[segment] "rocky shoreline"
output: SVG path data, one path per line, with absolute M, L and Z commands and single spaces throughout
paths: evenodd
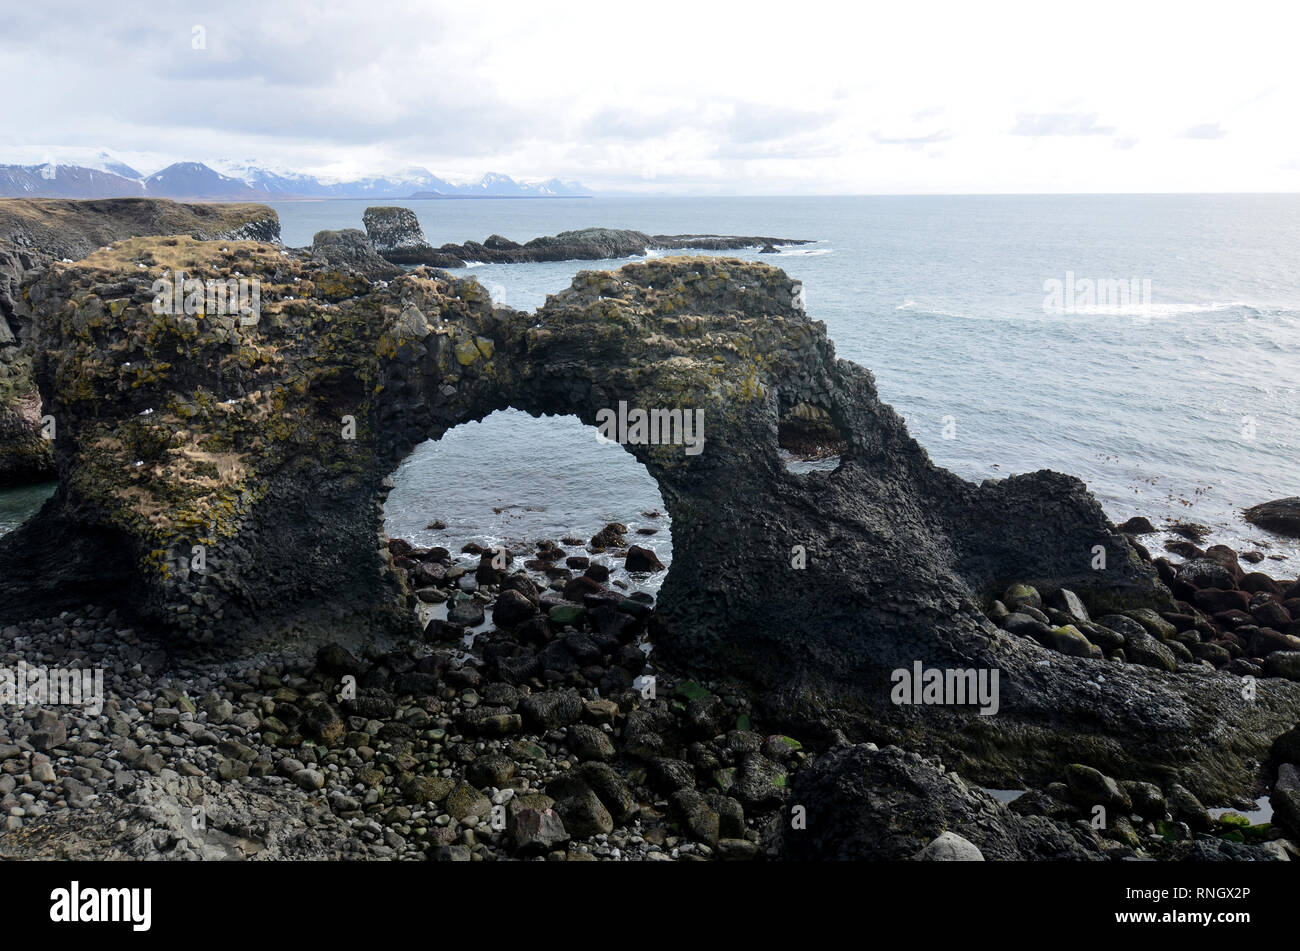
M 1300 581 L 1277 581 L 1261 571 L 1243 571 L 1237 553 L 1222 544 L 1202 550 L 1191 542 L 1170 542 L 1169 547 L 1186 559 L 1177 566 L 1162 556 L 1152 560 L 1162 580 L 1176 598 L 1173 609 L 1159 612 L 1144 607 L 1093 619 L 1080 599 L 1070 591 L 1058 588 L 1047 605 L 1032 586 L 1013 586 L 987 611 L 991 620 L 1013 634 L 1032 638 L 1048 648 L 1076 656 L 1125 660 L 1174 672 L 1183 664 L 1203 664 L 1244 677 L 1276 677 L 1300 681 Z M 1144 548 L 1141 555 L 1151 560 Z
M 645 255 L 652 250 L 735 250 L 755 248 L 769 254 L 779 253 L 778 245 L 793 246 L 814 243 L 808 239 L 793 239 L 762 236 L 692 235 L 650 235 L 634 230 L 603 228 L 588 228 L 535 238 L 521 244 L 498 235 L 492 235 L 483 242 L 468 241 L 463 244 L 446 244 L 434 249 L 428 242 L 413 210 L 403 207 L 371 207 L 364 212 L 365 236 L 373 251 L 390 263 L 401 265 L 424 265 L 441 268 L 463 268 L 472 262 L 477 264 L 612 259 Z M 337 232 L 322 232 L 315 237 L 313 247 L 328 246 L 337 242 Z
M 6 711 L 0 748 L 0 858 L 277 859 L 716 861 L 840 859 L 1300 860 L 1300 726 L 1277 738 L 1268 770 L 1273 820 L 1253 823 L 1239 811 L 1213 816 L 1184 785 L 1113 778 L 1083 764 L 1066 765 L 1058 780 L 1023 792 L 1008 805 L 933 759 L 899 746 L 849 742 L 842 734 L 794 737 L 775 729 L 750 687 L 736 680 L 700 682 L 659 667 L 649 648 L 650 595 L 625 596 L 606 584 L 612 564 L 655 570 L 617 523 L 588 540 L 543 541 L 529 551 L 420 549 L 396 537 L 386 544 L 392 561 L 426 603 L 448 603 L 450 620 L 430 620 L 418 640 L 351 650 L 335 642 L 308 657 L 286 654 L 229 661 L 187 653 L 124 625 L 117 613 L 97 609 L 6 627 L 0 633 L 0 664 L 105 668 L 106 697 L 101 715 L 46 705 Z M 1015 607 L 1007 617 L 1060 619 L 1113 647 L 1109 660 L 1184 669 L 1201 666 L 1157 621 L 1139 612 L 1094 621 L 1068 591 L 1044 605 L 1033 588 L 1016 584 L 995 604 Z M 467 639 L 488 612 L 492 624 Z M 1064 651 L 1059 632 L 1043 642 Z
M 1143 524 L 1113 525 L 1079 479 L 1047 471 L 972 484 L 934 466 L 860 366 L 838 358 L 823 326 L 805 314 L 797 282 L 768 264 L 713 257 L 654 258 L 610 272 L 584 272 L 532 314 L 498 305 L 479 283 L 425 267 L 396 268 L 359 231 L 318 234 L 318 252 L 185 236 L 130 238 L 24 279 L 23 339 L 46 412 L 57 421 L 58 492 L 35 517 L 0 541 L 0 651 L 5 663 L 104 668 L 104 711 L 6 704 L 0 753 L 1 853 L 21 856 L 502 859 L 1151 858 L 1289 859 L 1297 855 L 1300 582 L 1244 569 L 1237 554 L 1190 537 L 1156 558 L 1139 542 Z M 625 447 L 655 479 L 674 530 L 672 566 L 654 598 L 618 587 L 609 570 L 659 575 L 664 567 L 615 523 L 588 539 L 561 538 L 506 550 L 415 548 L 382 532 L 391 474 L 418 444 L 505 407 L 597 423 L 602 407 L 688 407 L 708 418 L 706 451 L 629 441 Z M 152 283 L 177 269 L 211 281 L 260 280 L 256 320 L 228 313 L 158 313 Z M 1267 791 L 1275 821 L 1209 817 L 1203 804 L 1247 809 Z M 834 470 L 789 472 L 781 453 L 840 457 Z M 979 703 L 955 688 L 966 675 L 996 691 Z M 985 790 L 1026 789 L 1009 807 Z M 900 695 L 893 681 L 915 669 L 918 682 Z

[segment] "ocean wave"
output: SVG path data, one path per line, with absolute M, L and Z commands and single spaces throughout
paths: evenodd
M 1248 316 L 1261 316 L 1258 306 L 1241 301 L 1228 301 L 1203 304 L 1133 304 L 1125 306 L 1097 305 L 1055 309 L 1045 312 L 1046 316 L 1095 316 L 1164 318 L 1236 310 L 1245 310 Z
M 1119 306 L 1107 306 L 1099 305 L 1046 310 L 1028 309 L 1018 313 L 1012 312 L 979 314 L 925 305 L 912 298 L 907 298 L 895 307 L 895 311 L 911 311 L 932 316 L 970 320 L 1057 319 L 1073 317 L 1089 317 L 1164 320 L 1175 317 L 1236 311 L 1244 311 L 1243 317 L 1247 319 L 1277 317 L 1287 320 L 1295 319 L 1285 312 L 1261 310 L 1259 305 L 1236 301 L 1201 304 L 1162 304 Z
M 829 248 L 809 248 L 789 246 L 779 246 L 781 256 L 816 256 L 829 255 L 833 253 L 833 249 Z

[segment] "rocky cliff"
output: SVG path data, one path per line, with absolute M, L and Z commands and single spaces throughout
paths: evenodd
M 47 199 L 0 200 L 0 486 L 41 480 L 53 476 L 53 459 L 48 440 L 41 435 L 41 403 L 30 378 L 31 350 L 24 346 L 24 324 L 27 314 L 20 287 L 24 280 L 53 261 L 78 260 L 98 248 L 124 238 L 142 235 L 183 234 L 205 239 L 279 241 L 279 221 L 273 210 L 263 205 L 180 204 L 160 199 L 105 199 L 86 201 Z
M 837 357 L 823 325 L 803 314 L 798 285 L 771 266 L 717 258 L 661 258 L 606 273 L 584 272 L 535 314 L 496 306 L 478 283 L 419 268 L 385 283 L 319 257 L 250 242 L 215 244 L 179 237 L 128 239 L 72 265 L 54 264 L 29 287 L 37 381 L 59 433 L 54 446 L 62 485 L 52 507 L 0 543 L 0 573 L 12 581 L 3 617 L 48 613 L 77 596 L 113 600 L 176 637 L 217 645 L 413 630 L 412 595 L 381 535 L 388 476 L 416 444 L 508 405 L 540 415 L 569 413 L 592 425 L 618 406 L 704 412 L 704 451 L 670 441 L 626 445 L 657 480 L 673 522 L 674 561 L 652 620 L 657 654 L 679 669 L 747 682 L 771 713 L 806 734 L 834 732 L 933 752 L 982 782 L 1056 778 L 1075 759 L 1134 779 L 1182 777 L 1200 794 L 1246 792 L 1273 739 L 1298 719 L 1300 684 L 1272 678 L 1247 702 L 1238 678 L 1199 665 L 1175 672 L 1055 651 L 991 624 L 982 611 L 1013 580 L 1077 592 L 1095 613 L 1171 605 L 1151 565 L 1110 523 L 1079 480 L 1049 471 L 973 485 L 933 465 L 894 411 L 880 401 L 870 371 Z M 215 281 L 250 275 L 260 280 L 260 311 L 252 321 L 223 314 L 159 315 L 149 285 L 170 268 Z M 891 674 L 918 665 L 1000 672 L 1000 704 L 994 717 L 966 705 L 898 704 Z M 836 471 L 794 474 L 780 462 L 783 421 L 794 418 L 834 429 L 844 454 Z

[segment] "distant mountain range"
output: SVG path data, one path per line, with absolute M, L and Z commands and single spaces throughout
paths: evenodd
M 264 201 L 303 198 L 406 199 L 591 197 L 595 193 L 579 184 L 552 178 L 544 182 L 524 183 L 502 174 L 489 173 L 476 183 L 456 185 L 415 166 L 390 175 L 346 181 L 331 181 L 288 170 L 263 168 L 247 162 L 214 162 L 222 171 L 198 162 L 179 162 L 146 176 L 105 152 L 82 164 L 0 165 L 0 197 L 101 198 L 126 197 L 156 197 L 193 200 Z

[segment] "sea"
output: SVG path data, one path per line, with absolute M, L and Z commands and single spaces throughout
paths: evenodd
M 1266 554 L 1260 569 L 1281 578 L 1300 575 L 1300 545 L 1247 525 L 1240 511 L 1257 502 L 1300 494 L 1300 195 L 1080 196 L 767 197 L 417 200 L 391 203 L 412 207 L 433 246 L 500 235 L 519 241 L 592 225 L 666 233 L 756 234 L 814 242 L 765 256 L 754 250 L 726 254 L 774 264 L 802 282 L 808 315 L 825 323 L 839 355 L 871 369 L 881 392 L 936 463 L 974 481 L 1048 468 L 1080 476 L 1116 523 L 1138 513 L 1159 526 L 1185 520 L 1209 526 L 1209 541 Z M 387 531 L 420 544 L 515 544 L 590 535 L 611 520 L 628 525 L 636 540 L 671 561 L 671 528 L 655 483 L 631 455 L 571 417 L 536 418 L 505 410 L 418 447 L 399 467 L 386 509 Z M 466 266 L 503 304 L 531 310 L 565 287 L 580 270 L 616 268 L 631 259 Z M 361 228 L 367 200 L 274 202 L 286 245 L 307 246 L 318 229 Z M 10 529 L 39 505 L 48 489 L 0 493 L 0 532 Z M 1144 539 L 1155 550 L 1170 534 Z

